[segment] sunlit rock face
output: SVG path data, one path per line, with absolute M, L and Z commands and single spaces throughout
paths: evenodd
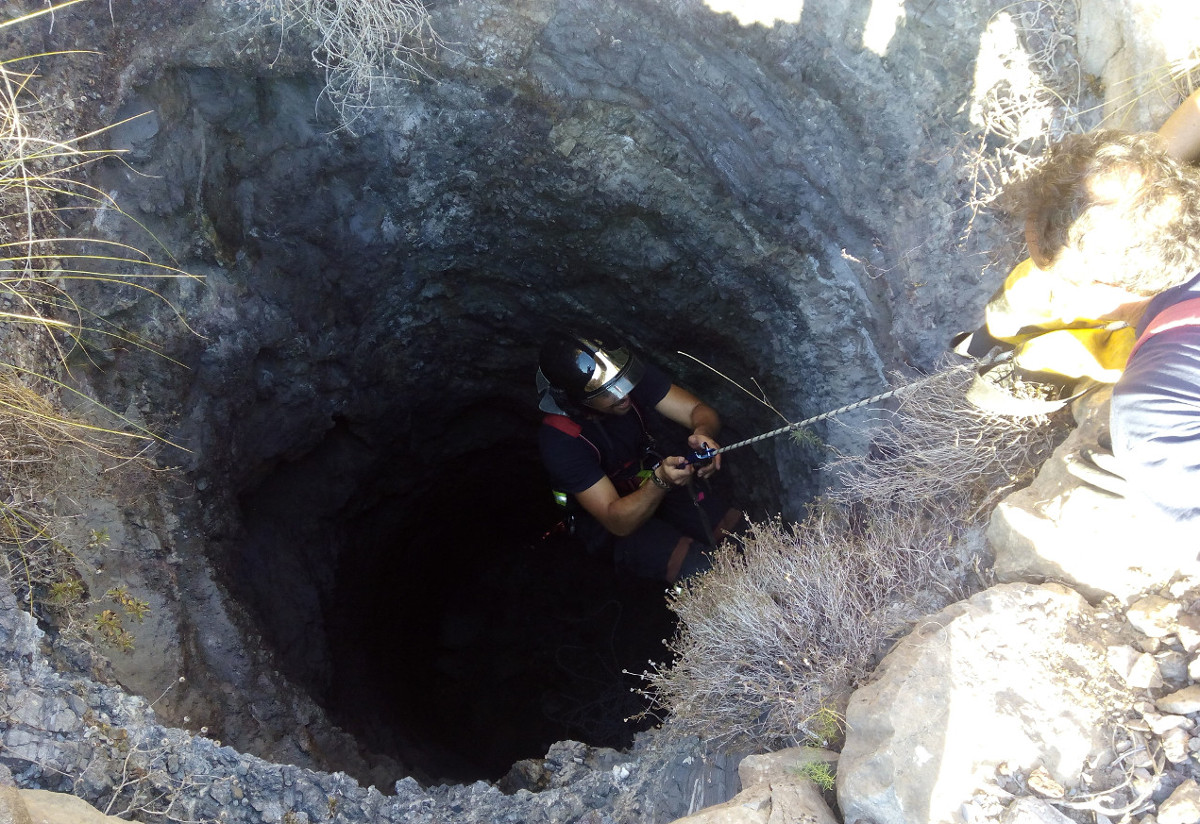
M 998 771 L 1040 768 L 1053 781 L 1072 783 L 1089 765 L 1113 761 L 1121 724 L 1113 724 L 1112 707 L 1133 704 L 1135 691 L 1114 674 L 1109 652 L 1121 644 L 1123 628 L 1107 614 L 1094 612 L 1080 594 L 1061 586 L 1017 583 L 995 586 L 928 618 L 921 630 L 908 636 L 882 660 L 875 681 L 854 693 L 847 710 L 848 733 L 838 766 L 838 797 L 843 813 L 851 820 L 896 821 L 953 821 L 982 787 L 996 785 Z
M 662 658 L 671 626 L 658 585 L 616 580 L 606 559 L 584 557 L 542 539 L 556 520 L 535 451 L 534 354 L 550 325 L 611 328 L 724 413 L 727 443 L 780 425 L 763 398 L 793 420 L 881 391 L 892 368 L 929 368 L 992 286 L 979 276 L 983 233 L 962 241 L 970 213 L 956 210 L 956 148 L 989 3 L 935 4 L 887 26 L 867 26 L 870 4 L 850 2 L 805 9 L 798 22 L 748 25 L 699 3 L 565 1 L 453 5 L 435 10 L 435 25 L 452 47 L 416 81 L 385 84 L 346 129 L 324 99 L 303 47 L 248 48 L 233 7 L 205 9 L 201 23 L 125 44 L 110 115 L 150 112 L 109 135 L 128 155 L 93 169 L 93 184 L 112 194 L 155 236 L 116 220 L 95 223 L 94 232 L 167 251 L 201 282 L 176 281 L 163 288 L 196 333 L 184 332 L 163 305 L 141 294 L 102 299 L 101 310 L 114 321 L 157 335 L 179 366 L 134 351 L 104 350 L 78 369 L 106 397 L 135 397 L 191 451 L 165 454 L 190 484 L 170 544 L 211 564 L 286 673 L 371 748 L 426 767 L 424 777 L 483 777 L 561 737 L 627 745 L 630 671 Z M 781 438 L 729 455 L 727 492 L 754 516 L 796 516 L 820 484 L 815 454 Z M 250 747 L 262 726 L 296 736 L 287 706 L 229 725 L 226 740 Z M 196 674 L 195 695 L 263 690 L 252 671 Z M 820 431 L 837 448 L 863 445 L 854 419 Z M 219 644 L 197 643 L 194 667 L 222 654 Z M 199 609 L 179 622 L 203 635 Z

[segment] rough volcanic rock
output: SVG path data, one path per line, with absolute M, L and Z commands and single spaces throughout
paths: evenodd
M 1117 708 L 1133 704 L 1133 696 L 1107 665 L 1107 644 L 1117 642 L 1080 596 L 1062 586 L 998 585 L 924 620 L 881 663 L 872 682 L 853 693 L 846 715 L 847 732 L 837 776 L 839 806 L 846 819 L 892 824 L 909 821 L 955 822 L 976 793 L 987 793 L 998 786 L 998 771 L 1045 769 L 1048 778 L 1072 786 L 1087 766 L 1102 759 L 1111 745 Z

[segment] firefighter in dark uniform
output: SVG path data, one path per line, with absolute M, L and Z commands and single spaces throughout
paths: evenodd
M 555 333 L 546 340 L 540 352 L 537 379 L 541 410 L 546 413 L 538 436 L 541 455 L 555 489 L 568 496 L 577 510 L 577 532 L 592 551 L 610 547 L 618 566 L 637 575 L 673 583 L 709 568 L 711 551 L 742 519 L 742 513 L 721 503 L 711 492 L 699 489 L 697 482 L 720 470 L 721 455 L 704 464 L 689 462 L 681 455 L 661 455 L 652 434 L 665 419 L 684 428 L 688 453 L 719 448 L 720 417 L 713 408 L 672 382 L 664 372 L 643 362 L 624 347 L 573 334 Z

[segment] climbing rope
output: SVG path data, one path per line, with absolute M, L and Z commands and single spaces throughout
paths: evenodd
M 996 349 L 984 358 L 955 366 L 893 389 L 776 429 L 717 449 L 706 448 L 693 453 L 685 458 L 686 463 L 706 462 L 717 455 L 784 434 L 857 409 L 869 405 L 903 394 L 947 375 L 966 370 L 985 370 L 1012 357 L 1013 352 Z

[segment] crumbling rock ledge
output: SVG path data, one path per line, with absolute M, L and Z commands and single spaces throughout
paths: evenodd
M 0 700 L 0 739 L 17 785 L 73 794 L 111 813 L 168 813 L 183 820 L 298 824 L 335 819 L 342 822 L 401 822 L 408 824 L 478 824 L 498 822 L 533 824 L 570 821 L 620 822 L 665 822 L 729 797 L 736 789 L 736 756 L 708 756 L 696 740 L 660 748 L 648 736 L 629 754 L 567 741 L 554 745 L 544 759 L 520 764 L 519 775 L 507 783 L 511 795 L 482 780 L 469 785 L 423 787 L 410 776 L 389 788 L 363 787 L 343 773 L 323 773 L 272 763 L 241 753 L 210 738 L 158 724 L 152 703 L 90 678 L 57 672 L 44 654 L 45 637 L 31 617 L 20 610 L 8 587 L 0 582 L 0 675 L 6 688 Z

